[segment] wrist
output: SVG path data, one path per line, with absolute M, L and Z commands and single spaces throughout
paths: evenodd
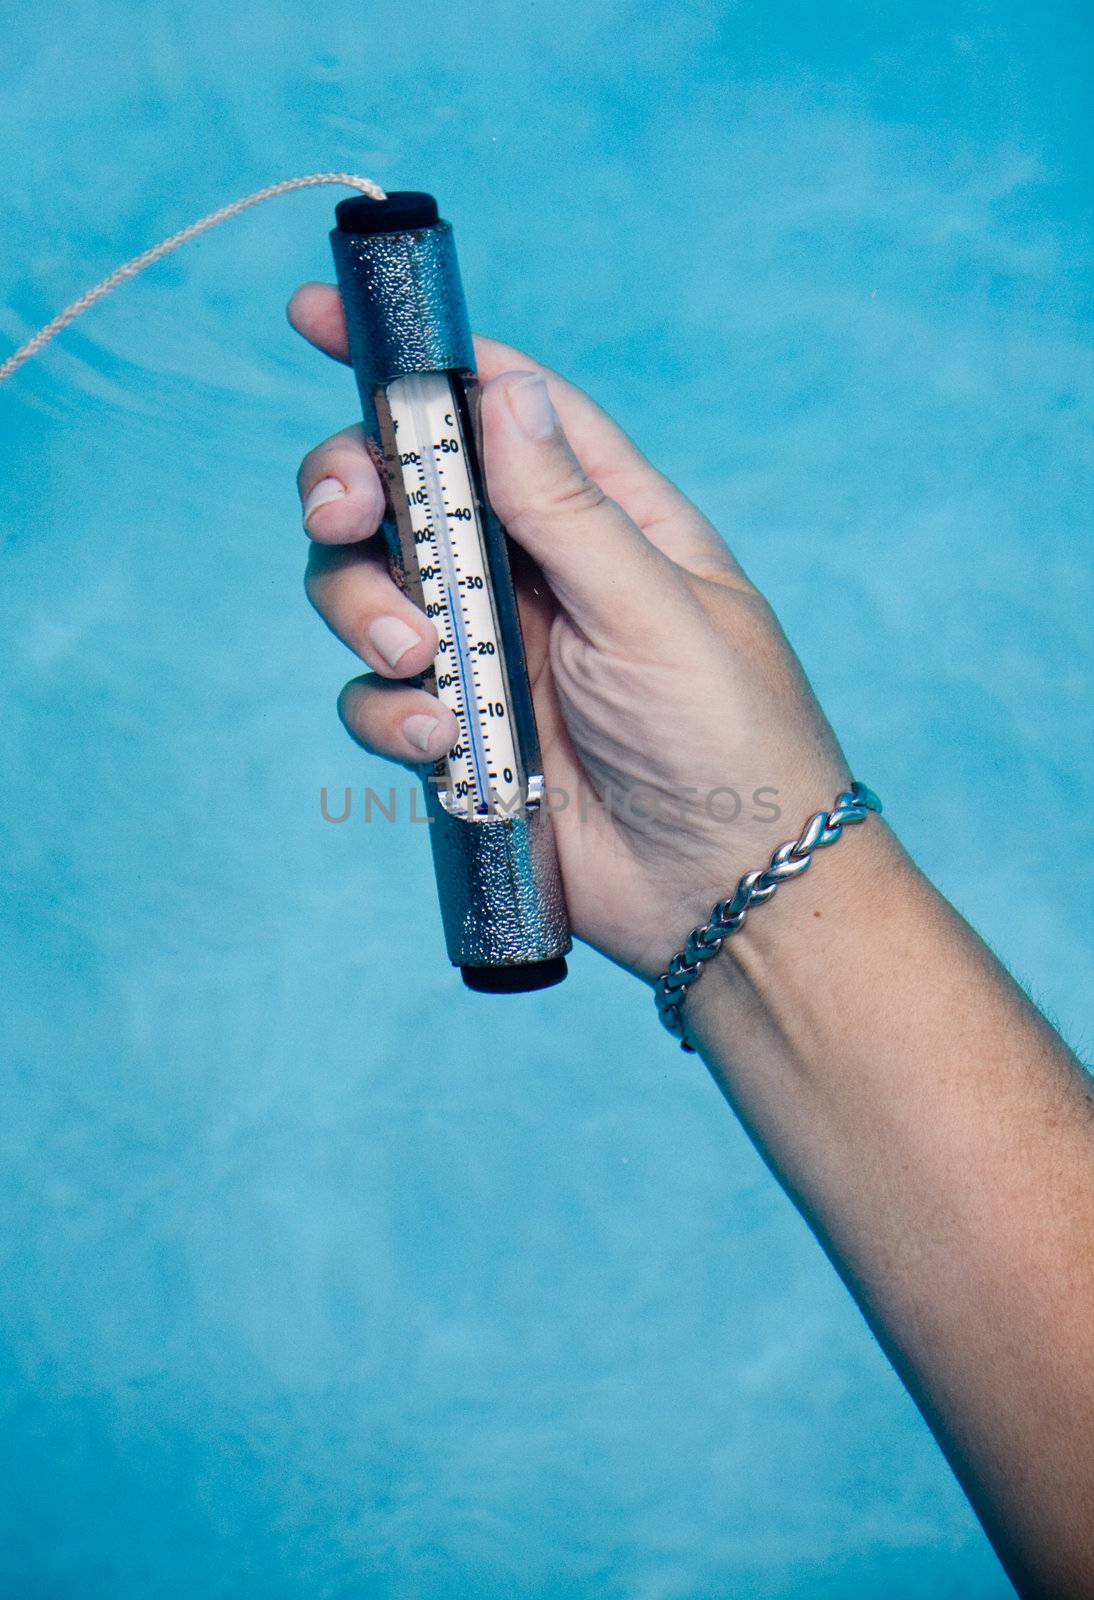
M 931 892 L 887 825 L 872 814 L 863 823 L 847 828 L 835 846 L 815 852 L 805 873 L 784 883 L 769 901 L 752 906 L 739 930 L 728 937 L 688 993 L 683 1012 L 689 1038 L 706 1058 L 758 1048 L 762 1041 L 804 1063 L 821 1051 L 834 1022 L 872 1001 L 864 986 L 863 959 L 892 926 L 897 903 L 912 893 Z
M 740 937 L 752 913 L 767 905 L 783 886 L 803 878 L 819 854 L 841 843 L 845 829 L 857 829 L 872 815 L 881 814 L 881 802 L 863 783 L 852 780 L 846 789 L 841 789 L 830 809 L 811 814 L 799 833 L 774 848 L 767 863 L 742 874 L 731 894 L 716 904 L 704 921 L 694 927 L 682 949 L 673 956 L 656 984 L 655 998 L 661 1022 L 690 1051 L 684 1010 L 689 994 L 726 943 Z

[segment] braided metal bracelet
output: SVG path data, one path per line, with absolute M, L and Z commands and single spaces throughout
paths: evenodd
M 845 825 L 863 822 L 869 811 L 881 814 L 882 802 L 865 785 L 853 780 L 850 789 L 839 794 L 831 811 L 812 815 L 799 837 L 777 847 L 767 867 L 742 875 L 732 896 L 716 903 L 706 924 L 693 930 L 683 950 L 674 956 L 656 984 L 655 999 L 662 1024 L 679 1040 L 683 1049 L 693 1053 L 694 1047 L 686 1040 L 683 1007 L 689 989 L 702 974 L 704 964 L 718 953 L 724 940 L 741 929 L 750 906 L 768 901 L 784 880 L 802 875 L 810 865 L 813 850 L 830 845 L 840 838 Z

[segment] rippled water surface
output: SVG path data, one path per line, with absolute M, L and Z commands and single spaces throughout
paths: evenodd
M 563 989 L 501 1003 L 464 993 L 444 963 L 422 830 L 322 822 L 318 790 L 389 780 L 341 736 L 333 698 L 353 663 L 305 607 L 293 472 L 304 449 L 354 416 L 351 378 L 293 339 L 281 310 L 297 280 L 328 275 L 329 191 L 293 196 L 237 220 L 107 300 L 1 393 L 3 485 L 2 683 L 3 1072 L 0 1591 L 16 1597 L 415 1599 L 1005 1596 L 1007 1585 L 927 1432 L 815 1244 L 698 1067 L 660 1036 L 647 995 L 586 953 Z M 0 102 L 4 181 L 0 339 L 7 349 L 119 261 L 235 195 L 292 172 L 348 166 L 392 186 L 433 188 L 454 223 L 476 324 L 560 366 L 600 397 L 716 520 L 777 606 L 852 756 L 923 863 L 1080 1044 L 1090 935 L 1089 722 L 1091 444 L 1090 113 L 1082 10 L 1007 5 L 589 4 L 115 4 L 46 1 L 10 12 Z

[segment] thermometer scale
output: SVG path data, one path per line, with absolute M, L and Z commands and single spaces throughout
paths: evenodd
M 439 698 L 454 711 L 460 726 L 460 739 L 447 756 L 441 796 L 447 805 L 476 817 L 511 813 L 524 799 L 506 672 L 492 599 L 493 589 L 470 470 L 467 434 L 459 421 L 459 402 L 447 374 L 416 374 L 392 382 L 387 389 L 393 437 L 384 441 L 390 480 L 394 464 L 406 500 L 424 612 L 436 625 L 440 643 L 433 671 Z
M 391 509 L 383 524 L 394 577 L 434 623 L 439 645 L 432 669 L 421 678 L 453 712 L 460 728 L 456 744 L 426 777 L 427 810 L 448 953 L 470 987 L 492 993 L 542 988 L 563 978 L 570 937 L 544 783 L 506 539 L 486 497 L 481 461 L 474 352 L 450 226 L 440 219 L 433 196 L 397 192 L 381 200 L 360 196 L 339 203 L 331 239 L 365 426 L 380 441 Z

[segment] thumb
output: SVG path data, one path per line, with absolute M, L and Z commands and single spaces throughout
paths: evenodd
M 653 598 L 663 605 L 666 588 L 679 581 L 676 567 L 586 474 L 564 433 L 541 374 L 512 371 L 493 378 L 482 390 L 481 407 L 485 472 L 491 504 L 511 537 L 536 560 L 562 606 L 586 635 L 596 640 L 623 639 L 648 630 Z

